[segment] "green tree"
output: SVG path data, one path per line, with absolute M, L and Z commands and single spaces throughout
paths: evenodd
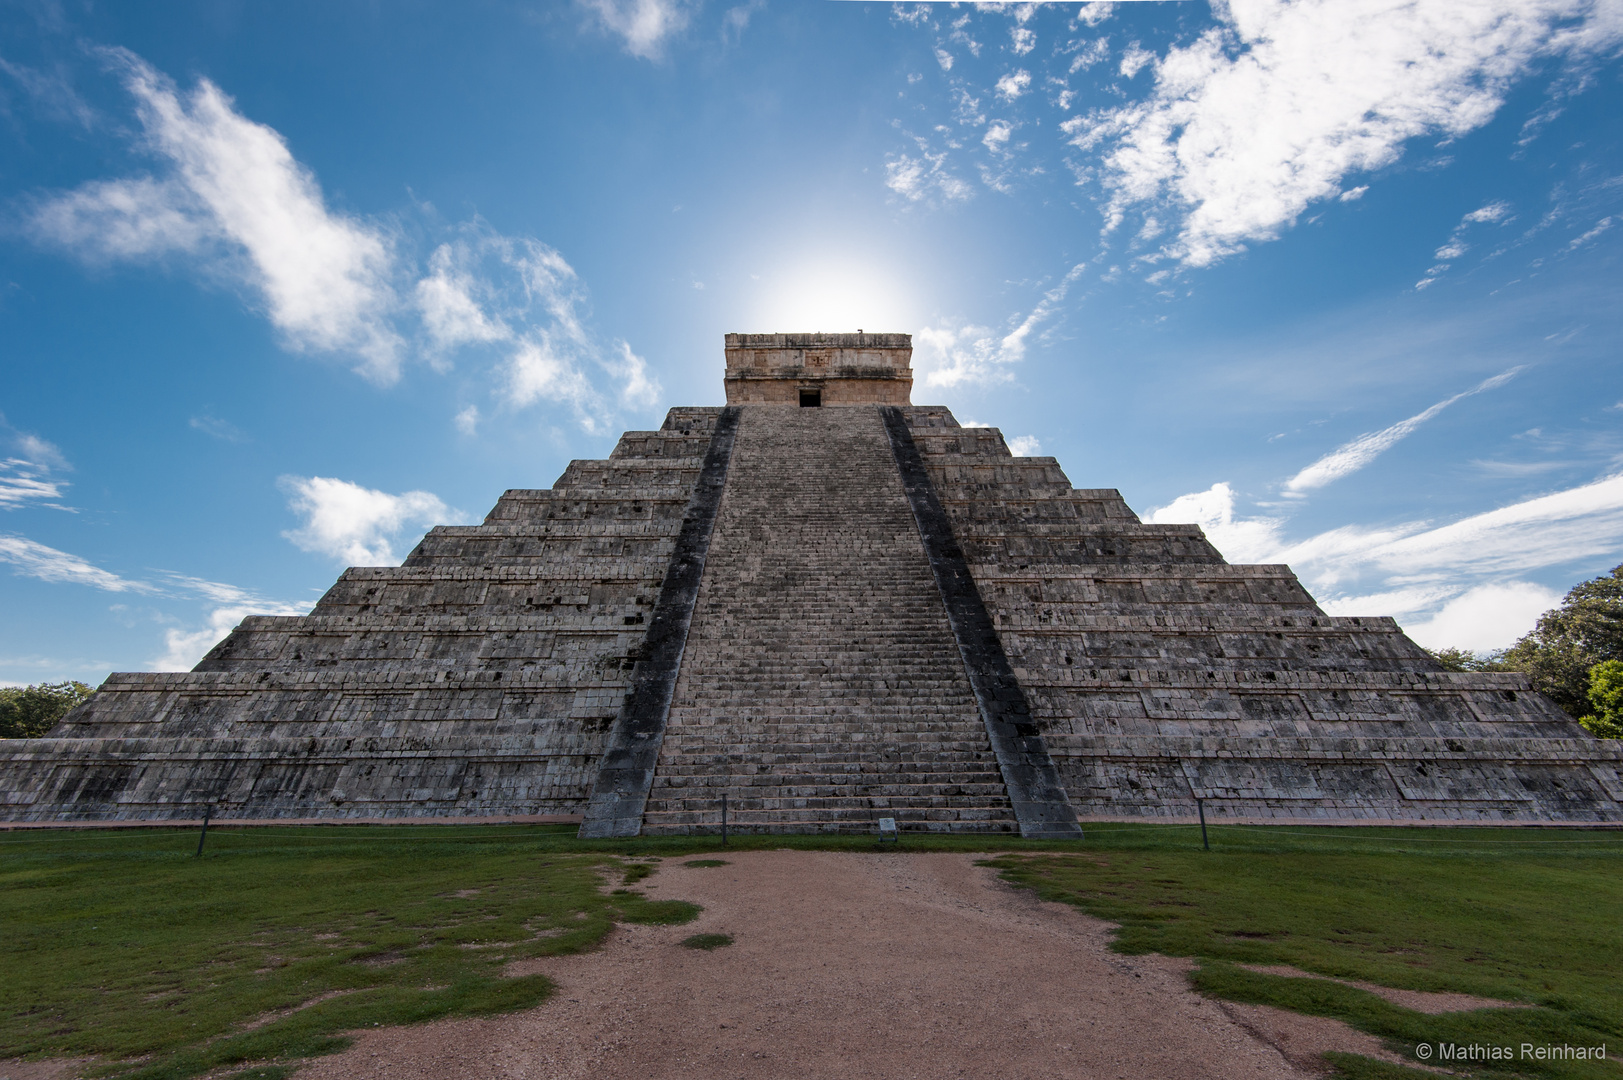
M 1468 650 L 1450 647 L 1442 649 L 1429 649 L 1425 650 L 1447 671 L 1456 672 L 1497 671 L 1520 670 L 1509 665 L 1505 658 L 1506 650 L 1500 650 L 1482 654 L 1478 654 Z
M 89 686 L 76 680 L 54 683 L 45 683 L 18 688 L 0 688 L 0 738 L 22 738 L 42 736 L 62 718 L 71 708 L 85 700 L 95 691 Z
M 1623 739 L 1623 661 L 1613 659 L 1593 665 L 1589 673 L 1588 696 L 1594 711 L 1580 721 L 1584 727 L 1600 738 Z
M 1535 688 L 1545 693 L 1574 718 L 1582 718 L 1593 713 L 1589 697 L 1591 669 L 1604 662 L 1623 660 L 1623 564 L 1607 574 L 1579 584 L 1567 593 L 1560 606 L 1541 616 L 1534 630 L 1504 652 L 1503 659 L 1511 669 L 1527 672 Z

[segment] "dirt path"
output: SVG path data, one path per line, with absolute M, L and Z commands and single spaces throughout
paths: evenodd
M 1191 993 L 1183 976 L 1184 961 L 1109 953 L 1109 925 L 1000 882 L 970 856 L 954 854 L 861 854 L 783 851 L 729 853 L 724 868 L 690 869 L 673 859 L 644 884 L 653 897 L 694 900 L 706 909 L 696 922 L 682 927 L 622 927 L 598 953 L 527 963 L 558 981 L 561 993 L 535 1010 L 487 1020 L 459 1020 L 361 1033 L 349 1052 L 310 1063 L 300 1080 L 535 1078 L 539 1080 L 890 1080 L 1094 1078 L 1136 1080 L 1287 1078 L 1314 1076 L 1316 1053 L 1331 1048 L 1386 1056 L 1374 1040 L 1337 1024 L 1270 1010 L 1240 1015 Z M 709 953 L 680 947 L 680 940 L 696 933 L 731 933 L 736 944 Z

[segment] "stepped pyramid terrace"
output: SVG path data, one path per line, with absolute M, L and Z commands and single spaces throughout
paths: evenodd
M 0 819 L 30 822 L 198 818 L 205 805 L 216 819 L 564 818 L 592 837 L 718 831 L 723 794 L 736 830 L 872 832 L 881 816 L 907 830 L 1077 836 L 1080 820 L 1192 818 L 1198 802 L 1217 820 L 1568 823 L 1623 821 L 1623 747 L 1588 734 L 1517 674 L 1445 672 L 1389 618 L 1327 617 L 1285 565 L 1229 565 L 1195 526 L 1143 524 L 1114 489 L 1075 488 L 1053 457 L 1013 457 L 996 428 L 962 428 L 945 407 L 912 405 L 908 334 L 728 334 L 724 407 L 673 407 L 658 431 L 625 432 L 608 460 L 574 461 L 551 489 L 508 490 L 481 525 L 433 528 L 400 567 L 350 567 L 306 617 L 249 617 L 190 673 L 116 673 L 44 738 L 0 744 Z

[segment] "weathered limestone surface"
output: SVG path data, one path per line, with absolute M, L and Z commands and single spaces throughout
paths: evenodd
M 727 334 L 725 342 L 726 364 L 725 386 L 728 404 L 800 404 L 802 390 L 818 395 L 820 405 L 872 404 L 909 405 L 911 386 L 911 336 L 904 334 L 818 334 Z
M 1074 489 L 1052 457 L 1013 458 L 996 428 L 961 429 L 945 408 L 906 410 L 916 440 L 1070 795 L 1082 817 L 1190 817 L 1201 797 L 1209 814 L 1254 818 L 1504 821 L 1623 821 L 1623 754 L 1616 744 L 1593 738 L 1515 674 L 1446 674 L 1388 618 L 1329 618 L 1285 566 L 1228 566 L 1195 526 L 1143 525 L 1114 490 Z
M 659 432 L 627 432 L 607 461 L 574 461 L 552 490 L 509 490 L 480 526 L 434 528 L 400 568 L 350 568 L 305 618 L 249 617 L 190 674 L 116 674 L 44 739 L 0 744 L 0 817 L 15 820 L 193 818 L 205 802 L 219 815 L 257 818 L 459 816 L 580 812 L 610 724 L 620 707 L 719 409 L 676 409 Z
M 754 830 L 793 831 L 871 830 L 877 816 L 893 816 L 906 828 L 960 831 L 1015 831 L 1017 824 L 876 408 L 745 406 L 729 475 L 645 818 L 645 832 L 714 831 L 719 825 L 720 795 L 729 792 L 733 825 Z
M 116 674 L 43 739 L 0 742 L 0 820 L 187 819 L 207 804 L 218 817 L 295 819 L 583 814 L 588 835 L 714 831 L 725 791 L 738 827 L 779 831 L 867 831 L 884 815 L 912 830 L 1061 833 L 1074 812 L 1086 819 L 1192 817 L 1197 798 L 1215 818 L 1583 823 L 1623 821 L 1623 746 L 1591 737 L 1515 674 L 1447 674 L 1389 619 L 1327 617 L 1286 566 L 1229 566 L 1196 527 L 1142 524 L 1114 489 L 1074 489 L 1053 458 L 1013 458 L 996 429 L 962 429 L 945 408 L 909 406 L 911 338 L 892 334 L 728 335 L 725 409 L 673 409 L 659 432 L 627 432 L 607 461 L 574 461 L 551 490 L 509 490 L 480 526 L 434 528 L 401 567 L 349 569 L 306 617 L 248 619 L 188 674 Z

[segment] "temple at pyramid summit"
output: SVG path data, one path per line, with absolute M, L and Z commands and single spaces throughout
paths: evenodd
M 1199 802 L 1215 820 L 1563 823 L 1623 822 L 1623 746 L 1591 736 L 1515 673 L 1446 673 L 1389 618 L 1327 617 L 1285 565 L 1229 565 L 1195 526 L 1143 524 L 1114 489 L 1074 488 L 1053 457 L 1013 457 L 996 428 L 962 428 L 945 407 L 913 404 L 908 334 L 728 334 L 724 407 L 673 407 L 659 430 L 626 432 L 607 460 L 573 461 L 552 488 L 508 490 L 480 525 L 434 527 L 400 567 L 350 567 L 306 617 L 249 617 L 189 673 L 116 673 L 44 738 L 0 743 L 0 819 L 16 822 L 172 819 L 459 819 L 579 821 L 582 836 L 717 832 L 724 795 L 733 830 L 870 833 L 887 816 L 903 830 L 1075 837 L 1082 821 L 1192 818 Z

